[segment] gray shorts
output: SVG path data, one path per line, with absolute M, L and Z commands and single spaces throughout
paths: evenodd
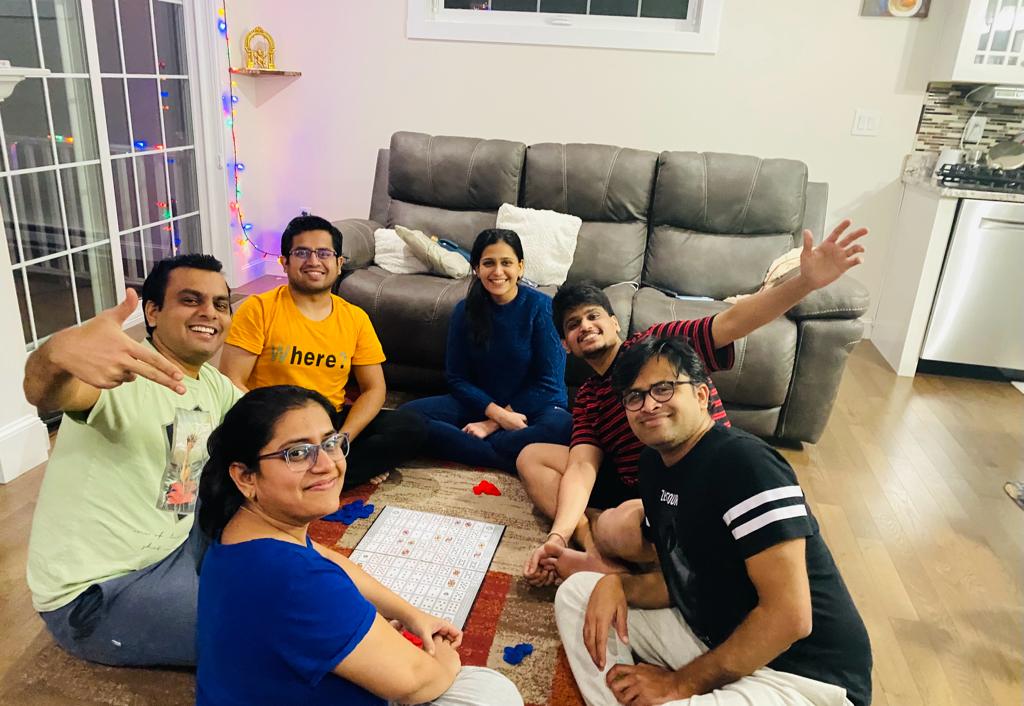
M 66 650 L 81 659 L 113 666 L 194 666 L 196 662 L 196 626 L 199 568 L 208 543 L 196 522 L 185 542 L 160 562 L 121 577 L 94 584 L 70 603 L 56 610 L 39 613 L 54 639 Z

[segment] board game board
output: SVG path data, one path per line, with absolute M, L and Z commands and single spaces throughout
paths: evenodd
M 503 525 L 386 506 L 352 552 L 351 559 L 384 585 L 421 610 L 450 621 L 462 629 L 505 529 Z

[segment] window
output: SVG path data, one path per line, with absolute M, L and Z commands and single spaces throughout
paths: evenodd
M 126 285 L 138 287 L 157 260 L 178 252 L 202 252 L 198 158 L 202 153 L 194 139 L 192 102 L 194 62 L 187 61 L 183 4 L 169 0 L 5 0 L 0 3 L 0 46 L 13 65 L 49 69 L 48 77 L 23 79 L 0 107 L 0 204 L 26 344 L 31 349 L 56 330 L 85 321 L 117 302 Z
M 724 0 L 408 0 L 407 36 L 416 38 L 596 47 L 710 53 L 717 51 L 719 23 Z

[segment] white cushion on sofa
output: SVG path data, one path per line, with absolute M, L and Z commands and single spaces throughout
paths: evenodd
M 404 241 L 397 235 L 396 230 L 381 228 L 374 232 L 375 249 L 374 262 L 383 269 L 394 274 L 416 274 L 429 272 L 429 267 L 419 259 Z
M 515 231 L 521 239 L 524 251 L 525 277 L 539 284 L 560 286 L 565 280 L 571 266 L 582 221 L 579 217 L 548 210 L 524 208 L 505 203 L 498 210 L 496 227 Z

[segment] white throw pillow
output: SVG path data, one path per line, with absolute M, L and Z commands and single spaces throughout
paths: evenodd
M 404 241 L 397 235 L 396 230 L 381 228 L 374 232 L 375 247 L 374 262 L 379 266 L 389 272 L 396 274 L 416 274 L 429 272 L 429 267 L 419 259 Z
M 579 217 L 553 211 L 517 207 L 506 203 L 498 209 L 496 227 L 515 231 L 521 239 L 524 251 L 525 277 L 539 284 L 560 286 L 565 280 L 571 266 L 582 221 Z

